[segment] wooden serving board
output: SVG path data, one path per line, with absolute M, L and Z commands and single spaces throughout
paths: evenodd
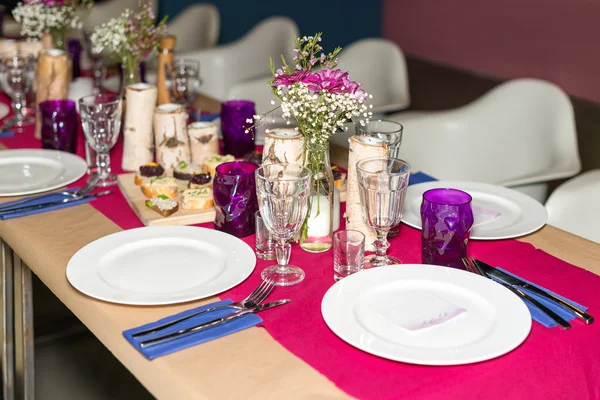
M 118 185 L 122 193 L 130 206 L 141 221 L 146 226 L 192 225 L 209 222 L 213 222 L 215 218 L 215 212 L 214 208 L 206 210 L 185 210 L 180 207 L 177 212 L 167 217 L 162 216 L 145 205 L 145 201 L 149 199 L 144 195 L 139 186 L 135 185 L 134 181 L 135 173 L 118 174 Z M 340 198 L 341 202 L 345 202 L 346 198 L 346 183 L 340 192 Z M 177 199 L 181 205 L 181 199 Z

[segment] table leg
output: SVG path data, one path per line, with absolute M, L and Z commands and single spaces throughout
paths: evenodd
M 35 396 L 34 363 L 34 337 L 33 314 L 32 277 L 31 271 L 28 267 L 20 258 L 14 255 L 14 300 L 15 342 L 16 388 L 17 395 L 19 399 L 28 400 L 33 400 Z
M 15 392 L 14 379 L 15 373 L 14 342 L 14 310 L 13 305 L 14 301 L 13 292 L 13 252 L 6 242 L 0 239 L 0 277 L 1 281 L 0 286 L 1 297 L 0 302 L 0 311 L 1 315 L 0 322 L 0 331 L 1 341 L 0 345 L 2 377 L 2 398 L 6 400 L 15 400 Z

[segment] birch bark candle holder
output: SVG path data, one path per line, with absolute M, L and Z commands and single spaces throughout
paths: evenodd
M 140 166 L 153 161 L 154 157 L 154 146 L 153 123 L 150 117 L 154 111 L 157 99 L 157 88 L 152 85 L 144 83 L 136 83 L 125 87 L 126 97 L 123 151 L 122 168 L 127 171 L 137 171 Z
M 189 141 L 187 133 L 187 114 L 183 106 L 178 104 L 168 103 L 157 106 L 154 113 L 154 126 L 156 161 L 164 167 L 165 171 L 170 172 L 182 161 L 189 163 L 191 159 Z
M 195 122 L 188 125 L 187 130 L 189 139 L 192 165 L 202 165 L 206 158 L 219 154 L 219 143 L 216 123 L 208 122 Z
M 304 149 L 305 138 L 298 130 L 281 128 L 282 129 L 272 129 L 265 133 L 262 162 L 265 165 L 276 163 L 287 163 L 302 166 L 304 166 L 306 155 Z
M 67 99 L 68 95 L 70 75 L 70 60 L 67 52 L 56 49 L 45 50 L 40 52 L 38 57 L 35 78 L 36 110 L 41 102 L 48 100 L 60 100 Z M 35 137 L 41 139 L 41 124 L 40 113 L 36 113 L 36 118 Z
M 347 189 L 346 212 L 346 229 L 359 231 L 365 234 L 365 250 L 370 251 L 375 251 L 373 243 L 376 239 L 376 232 L 363 220 L 357 176 L 356 166 L 359 161 L 369 158 L 381 157 L 387 158 L 389 150 L 387 144 L 382 140 L 377 138 L 365 136 L 353 136 L 349 138 L 349 151 L 348 170 Z

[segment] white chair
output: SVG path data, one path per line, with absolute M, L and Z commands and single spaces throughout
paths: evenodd
M 95 4 L 89 11 L 84 11 L 82 17 L 84 24 L 84 30 L 91 32 L 94 28 L 108 21 L 113 18 L 118 18 L 127 9 L 134 10 L 138 10 L 138 0 L 110 0 Z M 158 11 L 158 1 L 153 1 L 153 8 L 156 14 Z
M 203 4 L 193 4 L 187 7 L 172 20 L 167 21 L 168 32 L 176 37 L 176 41 L 175 54 L 183 53 L 198 50 L 214 47 L 218 43 L 220 28 L 220 16 L 217 7 L 211 4 Z
M 548 212 L 548 223 L 563 230 L 593 241 L 600 243 L 600 215 L 598 212 L 598 206 L 600 203 L 600 170 L 596 169 L 584 173 L 567 181 L 554 190 L 548 199 L 545 205 Z
M 386 117 L 404 125 L 404 133 L 399 155 L 411 164 L 413 170 L 425 172 L 439 179 L 466 180 L 510 186 L 531 195 L 543 204 L 547 191 L 547 181 L 575 176 L 581 169 L 573 111 L 569 98 L 558 86 L 545 81 L 534 79 L 516 79 L 500 85 L 470 104 L 456 109 L 433 112 L 413 112 L 399 113 Z M 342 135 L 334 140 L 341 145 L 346 138 Z
M 290 63 L 293 57 L 294 40 L 298 35 L 298 29 L 296 25 L 291 19 L 283 17 L 272 17 L 260 23 L 243 37 L 233 43 L 205 50 L 178 54 L 178 58 L 195 59 L 199 61 L 203 82 L 200 92 L 219 100 L 226 100 L 234 86 L 244 82 L 262 80 L 268 92 L 265 82 L 271 77 L 268 65 L 269 57 L 273 58 L 276 65 L 282 53 Z
M 353 43 L 341 51 L 339 55 L 339 68 L 349 72 L 352 80 L 361 83 L 364 90 L 373 96 L 371 101 L 373 113 L 388 113 L 402 110 L 410 106 L 410 98 L 407 68 L 404 55 L 400 48 L 392 41 L 383 39 L 364 39 Z

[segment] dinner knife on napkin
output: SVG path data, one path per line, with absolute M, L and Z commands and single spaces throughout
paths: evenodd
M 474 260 L 486 274 L 504 283 L 514 287 L 526 289 L 536 294 L 556 303 L 565 308 L 573 312 L 577 317 L 579 319 L 583 321 L 587 324 L 590 324 L 594 322 L 594 318 L 585 311 L 574 305 L 551 293 L 541 289 L 507 273 L 506 273 L 479 260 Z
M 68 198 L 58 201 L 42 203 L 42 204 L 33 205 L 18 207 L 0 211 L 1 216 L 32 211 L 53 207 L 59 205 L 71 203 L 80 201 L 86 199 L 95 199 L 107 195 L 114 193 L 112 190 L 105 190 L 107 191 L 100 192 L 86 196 L 78 197 Z
M 190 335 L 190 334 L 212 328 L 236 319 L 250 313 L 257 313 L 272 308 L 289 303 L 291 299 L 282 299 L 284 300 L 273 301 L 259 306 L 238 311 L 221 318 L 216 319 L 188 328 L 182 329 L 172 333 L 160 336 L 140 342 L 140 347 L 144 348 L 152 345 L 156 345 L 174 339 Z

